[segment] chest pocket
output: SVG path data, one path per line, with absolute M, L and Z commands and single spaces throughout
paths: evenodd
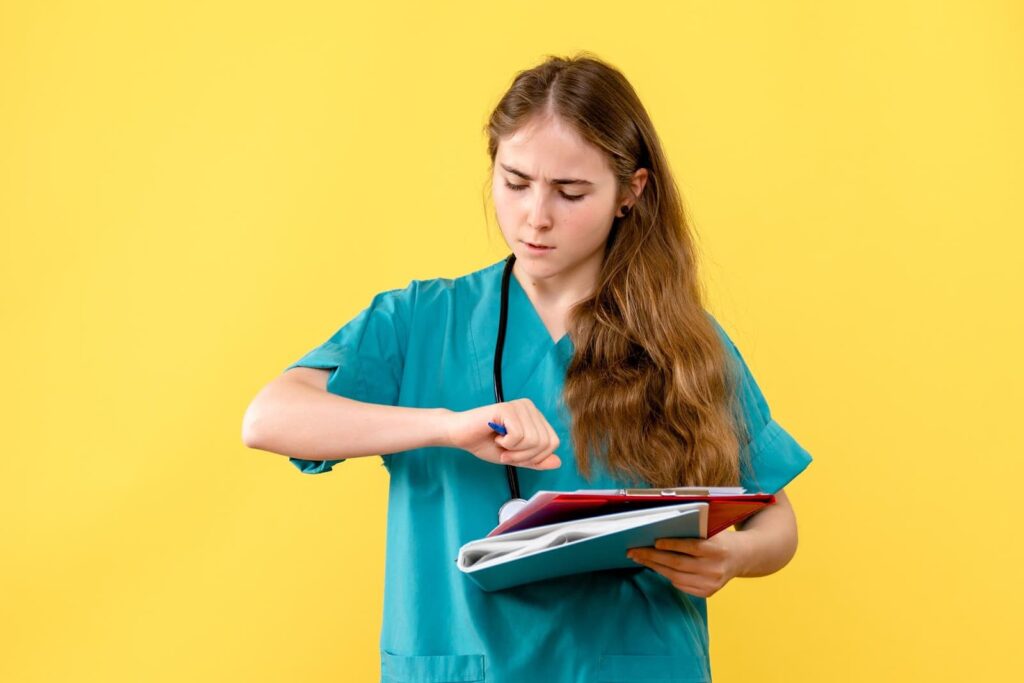
M 710 676 L 703 672 L 701 663 L 693 658 L 668 655 L 631 655 L 605 654 L 600 659 L 597 682 L 602 683 L 628 683 L 651 682 L 676 683 L 710 683 Z
M 473 655 L 422 655 L 414 656 L 393 654 L 387 651 L 381 651 L 381 667 L 382 683 L 461 683 L 485 680 L 485 656 L 481 654 Z

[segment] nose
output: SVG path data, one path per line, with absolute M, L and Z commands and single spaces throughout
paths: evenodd
M 550 227 L 550 212 L 548 208 L 547 200 L 543 193 L 535 193 L 532 203 L 530 205 L 527 217 L 527 224 L 532 229 L 538 230 Z

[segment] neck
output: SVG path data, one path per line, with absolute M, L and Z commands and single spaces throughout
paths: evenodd
M 513 266 L 513 274 L 536 305 L 548 308 L 562 308 L 567 309 L 577 302 L 587 297 L 594 291 L 601 265 L 601 254 L 595 254 L 596 258 L 587 259 L 570 270 L 566 270 L 547 276 L 537 276 L 525 273 L 521 267 L 522 261 L 517 259 Z

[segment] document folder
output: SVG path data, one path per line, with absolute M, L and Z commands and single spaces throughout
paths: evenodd
M 658 538 L 708 538 L 748 517 L 775 500 L 772 494 L 745 494 L 738 487 L 714 489 L 643 489 L 552 491 L 538 491 L 519 513 L 497 527 L 485 537 L 463 544 L 456 560 L 458 568 L 487 592 L 536 581 L 590 571 L 640 567 L 625 555 L 630 548 L 653 546 Z

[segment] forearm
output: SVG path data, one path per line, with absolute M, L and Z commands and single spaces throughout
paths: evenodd
M 741 549 L 737 576 L 744 577 L 755 577 L 764 576 L 776 572 L 787 564 L 795 554 L 798 541 L 795 515 L 787 500 L 766 507 L 737 527 L 736 535 Z
M 281 382 L 265 389 L 254 400 L 243 420 L 243 441 L 250 447 L 305 459 L 339 459 L 391 453 L 423 447 L 444 445 L 446 435 L 442 428 L 442 414 L 451 412 L 443 408 L 411 408 L 361 402 L 314 388 L 298 382 Z

